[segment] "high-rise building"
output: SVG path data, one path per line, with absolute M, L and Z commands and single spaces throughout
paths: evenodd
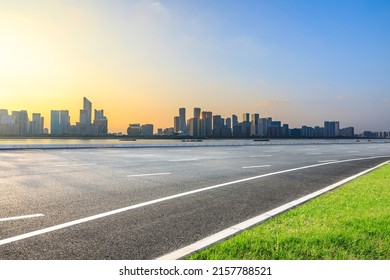
M 174 119 L 174 133 L 179 133 L 180 129 L 180 118 L 179 116 L 175 116 Z
M 108 122 L 107 118 L 104 115 L 104 110 L 96 110 L 95 108 L 94 126 L 98 128 L 98 135 L 106 135 L 108 132 Z
M 51 110 L 51 120 L 50 133 L 53 134 L 60 134 L 60 111 L 58 110 Z
M 14 118 L 12 115 L 8 115 L 8 110 L 4 109 L 1 109 L 0 112 L 0 135 L 18 135 L 19 133 L 19 125 L 15 123 L 15 119 Z
M 154 128 L 153 130 L 153 124 L 146 124 L 141 126 L 141 135 L 145 137 L 152 137 L 154 132 L 153 133 Z
M 26 110 L 21 110 L 23 111 L 12 111 L 12 115 L 15 121 L 15 124 L 18 125 L 18 133 L 16 134 L 23 136 L 23 135 L 27 135 L 29 130 L 29 123 L 28 114 Z
M 231 129 L 232 127 L 232 125 L 231 118 L 226 118 L 226 122 L 225 120 L 226 124 L 225 124 L 228 129 Z
M 263 137 L 267 137 L 268 135 L 268 119 L 266 118 L 259 118 L 258 123 L 258 136 Z
M 70 120 L 69 111 L 67 110 L 51 110 L 51 131 L 50 129 L 51 134 L 59 135 L 62 134 L 67 134 L 70 124 Z
M 224 125 L 223 120 L 220 115 L 214 115 L 213 118 L 213 136 L 219 137 L 221 136 L 221 132 L 222 128 Z
M 179 108 L 179 129 L 181 134 L 185 134 L 187 133 L 186 116 L 186 109 L 184 108 Z
M 253 136 L 258 136 L 259 134 L 258 128 L 259 118 L 259 114 L 251 114 L 251 130 L 250 135 Z
M 60 110 L 60 134 L 66 134 L 68 133 L 68 129 L 70 125 L 70 120 L 69 111 L 67 110 Z
M 324 136 L 324 129 L 323 127 L 315 126 L 314 129 L 314 137 L 319 138 L 325 137 Z
M 348 128 L 343 128 L 339 130 L 339 136 L 346 137 L 346 138 L 350 138 L 354 137 L 354 128 L 352 127 L 346 127 Z M 382 138 L 386 138 L 385 134 L 383 132 L 382 135 L 379 136 Z
M 241 126 L 239 124 L 237 115 L 234 115 L 233 113 L 232 118 L 232 133 L 234 137 L 239 137 L 241 134 Z
M 188 122 L 188 132 L 189 136 L 196 137 L 198 137 L 200 129 L 199 128 L 200 120 L 196 118 L 190 118 Z
M 301 129 L 301 137 L 305 137 L 310 138 L 314 137 L 314 128 L 306 126 L 302 126 Z
M 324 124 L 324 137 L 335 137 L 339 136 L 339 122 L 337 121 L 325 121 Z
M 250 117 L 249 119 L 250 114 L 248 113 L 243 113 L 243 120 L 241 121 L 246 122 L 250 122 Z
M 201 109 L 200 108 L 196 108 L 195 106 L 194 111 L 194 118 L 196 119 L 200 119 L 201 113 Z
M 8 116 L 8 110 L 6 109 L 0 109 L 0 123 L 3 116 Z
M 212 112 L 206 111 L 204 111 L 201 113 L 202 117 L 200 122 L 201 130 L 201 135 L 199 136 L 206 137 L 212 136 Z
M 88 125 L 88 111 L 83 109 L 80 109 L 80 119 L 79 124 L 87 126 L 85 125 Z
M 42 125 L 41 123 L 43 118 L 42 118 L 40 113 L 33 113 L 32 116 L 31 126 L 30 133 L 34 135 L 41 134 L 43 133 Z
M 83 118 L 84 122 L 81 121 L 81 110 L 80 113 L 80 123 L 84 124 L 91 125 L 92 119 L 92 104 L 85 96 L 83 99 L 83 109 L 85 116 L 83 116 Z

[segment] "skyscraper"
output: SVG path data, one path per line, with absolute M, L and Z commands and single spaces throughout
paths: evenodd
M 70 125 L 70 120 L 69 111 L 67 110 L 51 110 L 51 134 L 55 134 L 59 135 L 60 134 L 64 134 L 68 133 L 68 129 Z
M 180 129 L 180 118 L 179 116 L 175 116 L 174 119 L 174 133 L 179 133 Z
M 104 110 L 96 110 L 95 108 L 94 127 L 95 125 L 98 129 L 98 135 L 104 135 L 108 133 L 108 121 L 106 117 L 104 115 Z
M 85 96 L 83 99 L 83 110 L 80 111 L 80 123 L 90 125 L 92 120 L 92 104 Z M 81 111 L 84 111 L 85 116 L 83 116 L 83 120 L 86 122 L 82 122 L 81 119 Z
M 30 132 L 34 135 L 41 134 L 43 133 L 42 126 L 41 122 L 42 122 L 41 114 L 39 113 L 33 113 L 32 115 L 32 119 Z
M 196 119 L 200 119 L 201 109 L 199 108 L 194 108 L 194 118 Z
M 184 108 L 179 108 L 179 129 L 182 134 L 186 134 L 187 133 L 186 118 L 186 109 Z
M 259 114 L 251 114 L 251 130 L 250 135 L 254 136 L 258 136 L 259 134 L 258 126 L 259 120 Z
M 324 124 L 324 137 L 335 137 L 339 136 L 339 122 L 337 121 L 325 121 Z
M 70 125 L 70 120 L 69 111 L 67 110 L 60 110 L 60 118 L 59 116 L 60 122 L 60 134 L 66 134 Z
M 60 111 L 58 110 L 51 110 L 51 120 L 50 133 L 53 134 L 60 134 Z
M 221 136 L 221 132 L 223 125 L 224 127 L 224 122 L 220 115 L 214 115 L 213 118 L 213 136 L 217 136 L 217 137 Z
M 201 126 L 201 136 L 206 137 L 212 136 L 212 112 L 203 111 L 202 114 L 202 118 L 200 122 Z

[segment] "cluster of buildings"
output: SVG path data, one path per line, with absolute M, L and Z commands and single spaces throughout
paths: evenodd
M 271 117 L 263 118 L 257 113 L 254 114 L 244 113 L 240 122 L 236 114 L 226 118 L 221 117 L 221 115 L 214 115 L 209 111 L 203 111 L 199 108 L 193 108 L 193 118 L 186 119 L 186 108 L 179 108 L 179 115 L 174 117 L 173 123 L 173 127 L 162 129 L 158 129 L 156 134 L 153 134 L 153 124 L 142 125 L 138 124 L 131 124 L 128 129 L 128 135 L 135 137 L 139 136 L 148 137 L 152 137 L 153 135 L 170 137 L 174 136 L 178 137 L 207 138 L 211 137 L 216 138 L 228 138 L 233 137 L 237 138 L 254 137 L 281 138 L 333 138 L 338 137 L 351 138 L 356 137 L 379 138 L 389 138 L 390 133 L 386 132 L 380 133 L 364 132 L 360 135 L 356 135 L 353 127 L 341 128 L 339 121 L 325 121 L 323 127 L 317 126 L 313 127 L 307 126 L 303 126 L 300 128 L 290 128 L 288 124 L 284 124 L 280 121 L 274 120 Z
M 325 121 L 323 127 L 317 126 L 313 127 L 307 126 L 303 126 L 300 128 L 290 128 L 288 124 L 284 124 L 280 121 L 274 120 L 270 117 L 265 118 L 256 113 L 254 114 L 244 113 L 240 122 L 236 114 L 226 118 L 221 117 L 221 115 L 215 115 L 210 111 L 202 111 L 197 107 L 193 109 L 193 118 L 186 119 L 186 108 L 179 108 L 179 114 L 173 118 L 173 126 L 165 129 L 157 129 L 157 133 L 154 133 L 154 128 L 153 124 L 130 124 L 127 130 L 127 134 L 132 137 L 140 137 L 151 138 L 156 136 L 161 137 L 219 138 L 237 138 L 256 137 L 279 138 L 333 138 L 338 137 L 351 138 L 355 137 L 374 138 L 390 138 L 390 132 L 378 132 L 364 131 L 360 134 L 356 135 L 353 127 L 341 128 L 339 121 Z M 94 110 L 94 117 L 92 120 L 92 104 L 85 96 L 83 99 L 83 107 L 80 111 L 79 120 L 73 126 L 70 122 L 69 110 L 51 110 L 50 129 L 50 134 L 56 136 L 68 135 L 95 136 L 103 136 L 108 134 L 108 121 L 103 110 Z M 30 121 L 27 110 L 13 111 L 9 114 L 8 109 L 0 109 L 0 135 L 17 136 L 24 136 L 49 134 L 49 130 L 44 125 L 44 117 L 39 113 L 33 113 Z
M 42 117 L 40 113 L 32 113 L 32 120 L 30 121 L 28 116 L 28 112 L 26 110 L 16 111 L 12 111 L 10 115 L 7 109 L 0 109 L 0 135 L 9 135 L 22 136 L 33 135 L 48 134 L 48 130 L 44 128 L 44 117 Z
M 52 135 L 86 135 L 91 136 L 108 135 L 108 122 L 107 117 L 104 116 L 104 110 L 94 110 L 94 119 L 92 123 L 92 104 L 85 96 L 83 99 L 83 109 L 80 110 L 79 122 L 72 126 L 70 122 L 69 110 L 51 110 L 51 127 L 50 131 Z
M 103 110 L 94 110 L 94 119 L 92 122 L 92 104 L 88 99 L 84 97 L 83 102 L 83 109 L 80 110 L 80 119 L 75 125 L 71 125 L 70 121 L 69 110 L 51 110 L 50 131 L 50 135 L 87 135 L 89 136 L 108 135 L 108 121 L 104 114 Z M 27 110 L 17 111 L 13 111 L 9 116 L 8 109 L 0 109 L 0 135 L 11 136 L 19 136 L 38 135 L 49 134 L 49 130 L 44 127 L 44 117 L 42 117 L 40 113 L 33 113 L 31 122 L 29 118 Z

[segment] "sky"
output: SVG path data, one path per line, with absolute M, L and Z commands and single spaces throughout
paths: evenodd
M 259 113 L 261 117 L 270 117 L 294 127 L 323 125 L 324 120 L 339 120 L 341 127 L 354 126 L 355 130 L 390 131 L 390 1 L 333 0 L 258 0 L 254 1 L 202 0 L 118 0 L 106 1 L 92 0 L 42 1 L 0 0 L 0 109 L 17 110 L 28 110 L 29 114 L 40 113 L 45 117 L 45 127 L 50 128 L 50 110 L 69 110 L 72 124 L 78 122 L 83 96 L 92 102 L 93 109 L 103 109 L 108 119 L 110 132 L 125 132 L 130 123 L 153 124 L 155 129 L 171 127 L 180 107 L 187 108 L 187 119 L 192 117 L 194 106 L 226 118 L 236 113 L 240 122 L 243 113 Z

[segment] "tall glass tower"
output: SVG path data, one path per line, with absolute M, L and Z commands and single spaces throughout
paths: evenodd
M 80 123 L 87 124 L 87 125 L 91 125 L 92 119 L 92 103 L 85 97 L 84 96 L 83 103 L 83 110 L 85 115 L 84 118 L 86 119 L 82 120 L 86 122 L 82 122 L 80 117 Z

